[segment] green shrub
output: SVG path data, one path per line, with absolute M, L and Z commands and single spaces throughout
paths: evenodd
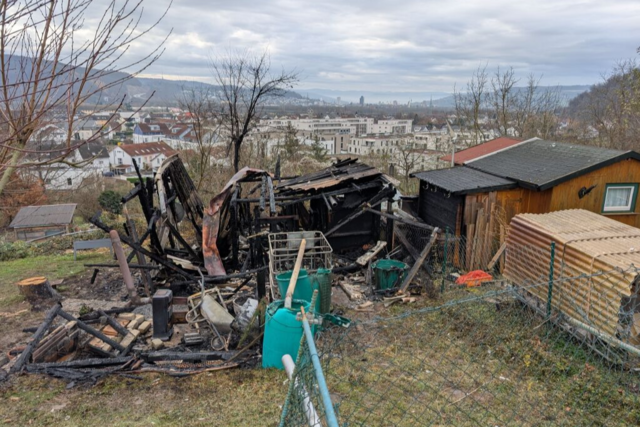
M 122 197 L 118 192 L 111 190 L 106 190 L 99 195 L 98 201 L 101 207 L 111 213 L 118 215 L 122 212 L 122 205 L 121 201 Z
M 30 245 L 23 241 L 10 242 L 6 241 L 0 241 L 0 261 L 5 261 L 24 258 L 28 257 L 30 254 Z
M 0 240 L 0 261 L 6 261 L 24 258 L 31 256 L 46 255 L 52 254 L 57 252 L 61 253 L 65 251 L 73 248 L 73 242 L 79 240 L 90 240 L 106 238 L 107 234 L 100 230 L 68 236 L 56 236 L 43 240 L 30 243 L 23 241 L 18 241 L 12 242 Z

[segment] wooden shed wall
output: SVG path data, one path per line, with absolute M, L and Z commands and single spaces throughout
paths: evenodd
M 640 228 L 640 204 L 636 203 L 634 214 L 602 213 L 606 184 L 627 183 L 640 183 L 640 161 L 629 159 L 605 167 L 560 184 L 552 189 L 552 195 L 548 212 L 569 209 L 583 209 L 603 215 L 628 225 Z M 588 188 L 593 185 L 597 185 L 591 192 L 580 199 L 577 194 L 582 187 Z M 636 200 L 639 195 L 635 194 Z
M 444 230 L 448 227 L 451 232 L 459 232 L 459 216 L 461 216 L 463 197 L 459 196 L 448 196 L 439 190 L 434 191 L 426 188 L 426 183 L 421 182 L 420 188 L 419 209 L 419 216 L 428 224 Z

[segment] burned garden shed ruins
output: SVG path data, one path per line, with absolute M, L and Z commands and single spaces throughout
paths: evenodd
M 86 264 L 94 270 L 92 282 L 103 269 L 118 269 L 128 293 L 126 307 L 73 316 L 64 310 L 53 308 L 14 371 L 26 370 L 58 373 L 62 377 L 81 379 L 70 371 L 80 366 L 88 370 L 87 379 L 100 377 L 94 369 L 127 370 L 133 367 L 144 369 L 182 369 L 193 372 L 214 368 L 221 369 L 254 363 L 260 356 L 259 344 L 263 333 L 263 318 L 268 301 L 284 297 L 285 289 L 275 287 L 274 244 L 284 244 L 314 261 L 297 263 L 314 275 L 318 267 L 337 273 L 355 272 L 367 267 L 367 263 L 356 263 L 356 258 L 370 250 L 378 254 L 393 237 L 384 226 L 393 225 L 393 216 L 380 210 L 384 202 L 390 208 L 397 193 L 392 179 L 356 159 L 340 161 L 320 171 L 301 176 L 284 178 L 259 169 L 243 168 L 208 202 L 202 201 L 181 159 L 176 155 L 166 159 L 151 178 L 144 178 L 134 161 L 138 180 L 133 189 L 122 198 L 123 233 L 103 222 L 99 211 L 90 222 L 111 236 L 117 263 Z M 145 226 L 132 220 L 133 203 L 139 203 Z M 49 365 L 38 366 L 31 358 L 31 352 L 45 356 Z M 278 273 L 294 267 L 295 255 L 292 260 L 278 266 Z M 55 318 L 72 322 L 65 331 L 55 324 Z M 337 265 L 330 260 L 334 254 L 350 254 Z M 78 339 L 77 328 L 87 333 L 85 343 Z M 66 345 L 60 355 L 58 340 Z M 75 337 L 72 345 L 68 343 L 67 335 Z M 82 355 L 67 356 L 73 351 Z M 52 331 L 57 331 L 52 342 Z

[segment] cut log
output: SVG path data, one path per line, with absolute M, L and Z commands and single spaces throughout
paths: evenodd
M 27 300 L 31 301 L 45 299 L 58 299 L 59 295 L 52 287 L 49 281 L 43 275 L 38 277 L 33 277 L 25 279 L 17 283 L 20 294 L 24 296 Z

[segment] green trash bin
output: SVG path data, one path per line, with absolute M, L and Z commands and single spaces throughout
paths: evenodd
M 330 312 L 331 304 L 332 278 L 332 274 L 330 269 L 323 268 L 319 268 L 316 273 L 310 275 L 312 284 L 312 288 L 317 288 L 319 291 L 317 309 L 318 313 L 323 314 Z
M 405 263 L 396 260 L 388 259 L 382 259 L 377 261 L 372 265 L 374 286 L 378 290 L 390 289 L 401 285 L 406 275 L 408 267 Z
M 284 300 L 276 300 L 267 307 L 265 318 L 265 330 L 263 342 L 263 349 L 262 368 L 268 368 L 272 367 L 283 370 L 283 367 L 281 359 L 283 355 L 288 354 L 295 360 L 298 354 L 299 347 L 303 332 L 302 322 L 295 319 L 302 306 L 307 312 L 311 303 L 301 300 L 293 300 L 291 309 L 284 308 Z M 315 327 L 312 325 L 312 332 L 315 332 Z
M 313 295 L 314 290 L 319 289 L 319 285 L 318 281 L 312 281 L 306 269 L 300 269 L 293 296 L 293 300 L 303 300 L 310 303 Z M 293 271 L 290 271 L 276 275 L 276 279 L 281 297 L 284 301 Z M 317 312 L 320 308 L 321 297 L 319 295 L 315 309 Z

